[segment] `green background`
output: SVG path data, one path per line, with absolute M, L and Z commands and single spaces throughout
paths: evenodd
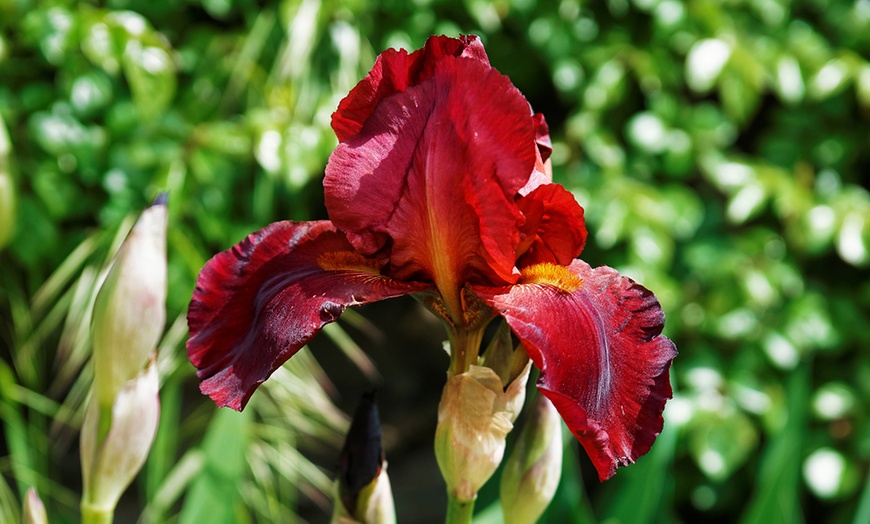
M 590 236 L 584 260 L 615 267 L 656 292 L 668 316 L 666 331 L 681 350 L 671 374 L 676 396 L 666 409 L 664 432 L 649 455 L 601 486 L 573 439 L 567 441 L 562 485 L 546 517 L 547 522 L 625 522 L 870 523 L 870 402 L 870 196 L 870 1 L 764 0 L 454 1 L 395 1 L 111 0 L 103 3 L 0 0 L 0 244 L 0 408 L 4 425 L 0 447 L 0 522 L 16 521 L 24 488 L 36 485 L 53 522 L 76 522 L 79 492 L 77 434 L 89 385 L 89 312 L 102 270 L 138 213 L 160 191 L 170 191 L 168 325 L 160 350 L 162 426 L 149 463 L 118 509 L 118 522 L 196 522 L 204 514 L 213 522 L 326 521 L 330 510 L 330 481 L 349 412 L 363 389 L 379 386 L 390 472 L 403 479 L 396 491 L 400 522 L 439 522 L 445 501 L 432 456 L 431 436 L 447 359 L 440 352 L 440 329 L 407 302 L 350 312 L 264 386 L 243 415 L 221 410 L 199 395 L 184 353 L 185 310 L 197 272 L 209 257 L 274 220 L 325 218 L 320 179 L 335 142 L 328 117 L 385 47 L 419 48 L 429 34 L 480 34 L 494 67 L 507 74 L 551 125 L 555 179 L 573 191 L 586 210 Z M 480 495 L 481 521 L 498 521 L 495 480 Z

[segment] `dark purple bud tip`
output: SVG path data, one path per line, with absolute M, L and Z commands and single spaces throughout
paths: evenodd
M 370 392 L 363 395 L 354 415 L 340 458 L 339 474 L 340 478 L 340 493 L 343 504 L 352 515 L 355 511 L 357 499 L 361 491 L 379 475 L 384 461 L 384 455 L 381 444 L 381 430 L 374 392 Z
M 158 194 L 153 203 L 152 206 L 166 206 L 168 202 L 168 198 L 169 196 L 168 192 L 162 192 Z

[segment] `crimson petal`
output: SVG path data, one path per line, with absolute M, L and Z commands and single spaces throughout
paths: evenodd
M 541 157 L 542 162 L 548 160 L 552 152 L 552 142 L 549 133 L 549 129 L 545 119 L 544 115 L 540 113 L 533 114 L 533 119 L 536 130 L 536 141 Z
M 486 282 L 507 283 L 514 281 L 515 247 L 519 241 L 518 222 L 522 219 L 513 200 L 530 177 L 538 154 L 535 139 L 536 131 L 527 101 L 506 77 L 476 59 L 445 57 L 437 62 L 431 79 L 381 101 L 360 132 L 339 146 L 329 160 L 324 181 L 326 207 L 333 222 L 346 233 L 356 249 L 368 256 L 390 250 L 391 275 L 403 279 L 464 282 L 483 275 Z M 441 289 L 442 294 L 459 292 L 455 289 Z
M 549 284 L 522 284 L 499 290 L 492 288 L 474 288 L 475 292 L 500 313 L 523 343 L 534 364 L 542 371 L 537 386 L 554 404 L 573 433 L 588 453 L 602 481 L 611 477 L 619 467 L 630 464 L 649 450 L 663 426 L 662 414 L 666 400 L 672 396 L 669 380 L 669 366 L 676 353 L 675 344 L 660 334 L 664 323 L 664 315 L 656 298 L 650 291 L 608 267 L 590 268 L 585 262 L 575 261 L 566 269 L 584 281 L 582 286 L 572 292 Z
M 337 319 L 345 307 L 377 301 L 421 290 L 425 285 L 399 282 L 380 275 L 377 261 L 366 260 L 354 253 L 344 236 L 328 221 L 294 223 L 285 221 L 272 224 L 248 237 L 236 246 L 213 257 L 200 272 L 188 314 L 190 336 L 187 345 L 189 359 L 198 369 L 202 392 L 210 396 L 218 406 L 228 406 L 237 410 L 243 409 L 254 390 L 316 334 L 324 325 Z
M 460 36 L 460 38 L 451 38 L 444 36 L 431 36 L 422 48 L 409 54 L 404 50 L 388 49 L 379 55 L 372 69 L 364 79 L 360 81 L 340 103 L 336 111 L 332 116 L 332 126 L 340 142 L 343 142 L 360 131 L 367 120 L 375 110 L 380 101 L 389 96 L 421 83 L 434 75 L 434 64 L 443 57 L 448 56 L 473 58 L 489 66 L 488 59 L 482 44 L 476 36 Z
M 583 208 L 578 204 L 571 193 L 559 184 L 546 184 L 540 186 L 524 197 L 518 199 L 517 206 L 526 218 L 521 230 L 523 238 L 517 248 L 518 259 L 517 266 L 522 267 L 545 262 L 566 266 L 579 256 L 585 244 L 587 234 L 585 224 Z

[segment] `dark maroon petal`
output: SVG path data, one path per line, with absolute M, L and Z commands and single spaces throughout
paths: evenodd
M 517 249 L 518 258 L 517 267 L 523 267 L 545 262 L 566 266 L 579 256 L 585 244 L 587 234 L 584 219 L 584 210 L 576 201 L 571 193 L 558 184 L 546 184 L 540 186 L 527 195 L 518 200 L 517 205 L 527 220 L 521 228 L 522 240 Z
M 354 253 L 344 236 L 328 221 L 298 223 L 278 222 L 250 235 L 236 246 L 213 257 L 200 272 L 188 314 L 190 337 L 187 343 L 188 357 L 198 370 L 202 392 L 210 396 L 218 406 L 228 406 L 241 411 L 255 389 L 315 335 L 324 325 L 337 319 L 345 307 L 377 301 L 421 290 L 423 285 L 395 281 L 379 274 L 379 264 Z
M 340 142 L 343 142 L 360 131 L 379 103 L 385 98 L 419 84 L 433 75 L 435 62 L 446 56 L 473 58 L 488 66 L 489 62 L 483 47 L 477 36 L 461 36 L 457 39 L 444 36 L 432 36 L 427 41 L 423 48 L 409 54 L 404 50 L 389 49 L 380 54 L 368 75 L 354 87 L 351 91 L 340 103 L 337 110 L 332 116 L 332 126 Z
M 339 145 L 329 160 L 324 181 L 326 207 L 333 222 L 346 232 L 357 250 L 368 256 L 390 250 L 391 275 L 401 279 L 424 279 L 436 282 L 452 280 L 460 286 L 442 293 L 457 293 L 463 282 L 472 277 L 496 283 L 511 282 L 519 237 L 518 224 L 522 218 L 514 203 L 519 189 L 528 181 L 536 160 L 535 130 L 526 101 L 509 80 L 478 60 L 444 57 L 435 64 L 435 71 L 430 79 L 382 101 L 358 135 Z
M 473 288 L 475 292 L 504 316 L 515 334 L 520 338 L 533 362 L 542 371 L 537 386 L 554 404 L 573 433 L 588 453 L 602 481 L 611 477 L 619 467 L 630 464 L 649 450 L 663 426 L 662 414 L 666 400 L 672 396 L 669 380 L 669 368 L 676 351 L 674 344 L 661 334 L 665 317 L 654 294 L 608 267 L 591 268 L 584 262 L 576 260 L 569 268 L 545 267 L 540 273 L 552 272 L 552 281 L 559 284 L 533 283 L 498 289 Z M 562 269 L 582 279 L 582 285 L 570 275 L 558 275 Z M 537 274 L 536 282 L 546 282 L 546 275 Z

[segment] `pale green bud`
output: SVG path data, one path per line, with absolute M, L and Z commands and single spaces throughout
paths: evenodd
M 15 230 L 16 218 L 16 199 L 15 188 L 9 171 L 9 167 L 11 152 L 11 142 L 1 116 L 0 119 L 0 248 L 4 247 L 11 238 Z
M 479 365 L 493 369 L 502 380 L 502 384 L 506 387 L 527 371 L 529 358 L 524 348 L 521 344 L 515 348 L 511 335 L 511 331 L 506 321 L 501 318 L 499 326 L 484 353 L 479 359 Z
M 16 199 L 15 190 L 11 178 L 0 164 L 0 248 L 3 248 L 9 241 L 14 233 L 16 222 Z
M 435 449 L 437 462 L 452 496 L 459 501 L 470 501 L 475 499 L 478 491 L 492 475 L 503 458 L 506 436 L 510 431 L 523 402 L 529 367 L 505 389 L 499 376 L 490 368 L 471 365 L 467 372 L 450 377 L 443 391 L 438 410 L 438 422 L 435 438 Z
M 112 513 L 120 497 L 145 463 L 158 428 L 160 406 L 158 391 L 158 374 L 156 360 L 152 357 L 150 364 L 136 377 L 125 384 L 117 394 L 112 406 L 108 432 L 101 439 L 99 429 L 107 424 L 100 418 L 106 416 L 92 397 L 82 427 L 80 449 L 84 490 L 81 504 L 83 515 Z
M 42 501 L 33 487 L 29 487 L 25 495 L 22 514 L 22 524 L 48 524 L 46 509 Z
M 553 498 L 559 483 L 561 473 L 562 453 L 561 418 L 552 403 L 544 396 L 539 394 L 512 453 L 505 463 L 500 486 L 500 494 L 505 524 L 524 524 L 537 522 Z
M 96 397 L 104 408 L 111 405 L 118 390 L 131 379 L 138 375 L 157 346 L 165 324 L 165 306 L 167 287 L 166 238 L 167 216 L 165 198 L 161 197 L 156 203 L 144 211 L 120 249 L 96 298 L 93 319 L 93 355 Z
M 352 513 L 340 502 L 336 503 L 332 520 L 333 524 L 396 524 L 395 508 L 391 485 L 387 471 L 387 463 L 384 462 L 378 476 L 362 489 L 357 496 L 356 507 Z M 339 485 L 341 481 L 337 480 L 335 490 L 337 494 L 340 489 Z

